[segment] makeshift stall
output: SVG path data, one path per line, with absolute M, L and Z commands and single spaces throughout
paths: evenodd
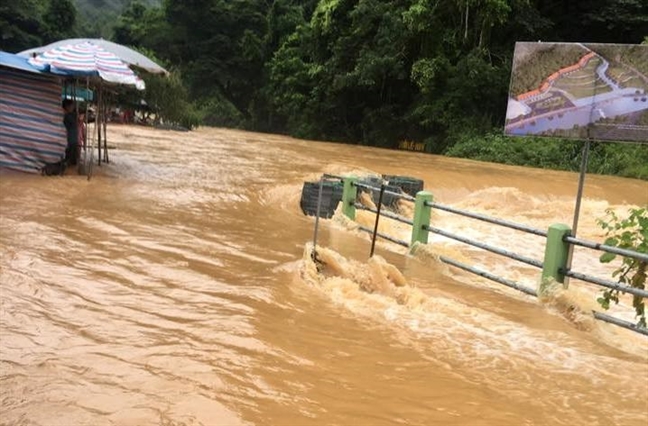
M 109 161 L 107 150 L 106 125 L 106 115 L 108 108 L 106 101 L 105 90 L 107 86 L 116 85 L 132 86 L 139 90 L 144 90 L 144 82 L 121 59 L 97 45 L 89 42 L 83 42 L 78 44 L 61 45 L 29 58 L 29 63 L 38 69 L 66 77 L 66 86 L 65 93 L 72 93 L 72 98 L 76 98 L 76 91 L 88 91 L 92 89 L 96 94 L 96 116 L 93 126 L 93 131 L 88 132 L 88 142 L 81 149 L 81 163 L 80 172 L 91 176 L 95 143 L 97 147 L 98 163 Z M 87 116 L 87 109 L 85 126 L 88 127 Z
M 66 146 L 65 129 L 61 120 L 61 86 L 60 79 L 52 75 L 45 74 L 28 63 L 27 59 L 7 52 L 0 51 L 0 167 L 30 173 L 53 173 L 57 163 L 61 169 Z

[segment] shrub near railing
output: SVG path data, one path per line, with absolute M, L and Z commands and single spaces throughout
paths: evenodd
M 648 213 L 646 208 L 629 209 L 630 216 L 622 220 L 612 209 L 606 210 L 606 217 L 596 221 L 606 232 L 605 245 L 632 250 L 641 253 L 648 253 Z M 618 277 L 618 282 L 636 288 L 645 289 L 648 265 L 645 260 L 623 257 L 621 265 L 612 273 L 613 277 Z M 633 306 L 639 319 L 637 325 L 646 328 L 645 304 L 643 296 L 633 295 Z M 619 290 L 607 289 L 597 300 L 602 307 L 607 310 L 610 306 L 610 302 L 619 303 Z M 600 256 L 600 261 L 604 263 L 612 262 L 618 255 L 611 253 L 605 253 Z

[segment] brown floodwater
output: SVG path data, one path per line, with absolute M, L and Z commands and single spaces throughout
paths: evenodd
M 167 425 L 648 425 L 648 338 L 590 319 L 599 291 L 573 279 L 569 289 L 545 303 L 437 262 L 434 254 L 445 255 L 536 288 L 539 270 L 436 236 L 430 236 L 429 256 L 407 256 L 404 248 L 380 240 L 376 252 L 402 272 L 408 284 L 394 292 L 365 292 L 359 284 L 368 272 L 369 238 L 338 217 L 320 221 L 319 242 L 322 252 L 340 259 L 349 276 L 317 276 L 304 253 L 313 236 L 314 218 L 302 215 L 299 206 L 302 183 L 325 173 L 381 173 L 419 177 L 440 203 L 541 228 L 557 222 L 571 224 L 578 174 L 500 165 L 364 147 L 304 141 L 279 136 L 218 129 L 182 133 L 113 125 L 109 130 L 111 163 L 98 168 L 90 182 L 83 176 L 48 177 L 2 173 L 0 185 L 0 425 Z M 587 175 L 578 237 L 601 241 L 605 236 L 596 223 L 609 207 L 621 214 L 631 207 L 648 203 L 648 183 L 637 180 Z M 543 239 L 437 211 L 431 219 L 437 227 L 542 260 Z M 608 279 L 615 266 L 599 264 L 597 251 L 576 249 L 573 269 Z M 408 227 L 385 219 L 380 230 L 407 241 Z M 624 299 L 611 311 L 622 319 L 635 320 L 630 300 Z M 374 216 L 361 211 L 357 220 L 370 227 Z M 578 306 L 582 313 L 564 315 L 566 305 Z

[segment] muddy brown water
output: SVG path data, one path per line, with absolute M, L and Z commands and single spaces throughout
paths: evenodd
M 409 282 L 398 297 L 363 292 L 353 280 L 332 277 L 321 282 L 304 275 L 304 246 L 312 240 L 314 219 L 301 214 L 299 201 L 302 183 L 324 173 L 381 173 L 419 177 L 441 203 L 541 228 L 557 222 L 571 224 L 578 175 L 364 147 L 310 142 L 277 136 L 216 129 L 182 133 L 116 126 L 109 128 L 112 164 L 102 166 L 90 182 L 80 175 L 55 178 L 3 173 L 0 179 L 0 424 L 6 425 L 604 425 L 644 425 L 648 423 L 648 339 L 592 320 L 587 316 L 599 291 L 576 281 L 552 303 L 545 303 L 448 267 L 430 258 L 405 257 L 405 249 L 380 241 L 376 252 L 401 270 Z M 596 223 L 609 207 L 620 213 L 648 202 L 647 182 L 603 176 L 587 176 L 579 236 L 600 241 L 604 235 Z M 434 213 L 433 222 L 444 229 L 541 259 L 542 239 L 444 213 Z M 538 270 L 433 235 L 433 250 L 535 288 Z M 368 259 L 369 237 L 334 219 L 321 221 L 320 244 L 335 253 L 361 263 Z M 574 269 L 606 278 L 614 268 L 597 262 L 598 253 L 584 249 L 575 251 Z M 385 220 L 380 229 L 407 240 L 408 228 Z M 580 318 L 566 318 L 562 309 L 565 300 L 583 310 Z M 624 299 L 612 313 L 633 320 L 630 302 Z M 370 225 L 374 217 L 363 212 L 357 219 Z

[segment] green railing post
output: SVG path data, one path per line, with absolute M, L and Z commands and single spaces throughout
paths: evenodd
M 569 256 L 569 243 L 564 241 L 565 236 L 571 235 L 571 230 L 569 226 L 564 224 L 554 224 L 549 227 L 548 232 L 545 250 L 544 260 L 540 287 L 539 296 L 545 295 L 548 286 L 553 281 L 565 284 L 565 275 L 561 273 L 561 269 L 566 269 Z
M 343 192 L 342 201 L 343 205 L 342 209 L 342 213 L 350 219 L 355 221 L 356 214 L 356 210 L 355 205 L 357 194 L 357 187 L 354 185 L 358 178 L 354 176 L 348 176 L 343 178 Z
M 427 244 L 429 231 L 423 227 L 425 226 L 429 226 L 430 223 L 431 207 L 425 204 L 433 201 L 433 197 L 432 193 L 425 191 L 421 191 L 416 194 L 415 203 L 415 208 L 410 246 L 413 247 L 416 242 Z

